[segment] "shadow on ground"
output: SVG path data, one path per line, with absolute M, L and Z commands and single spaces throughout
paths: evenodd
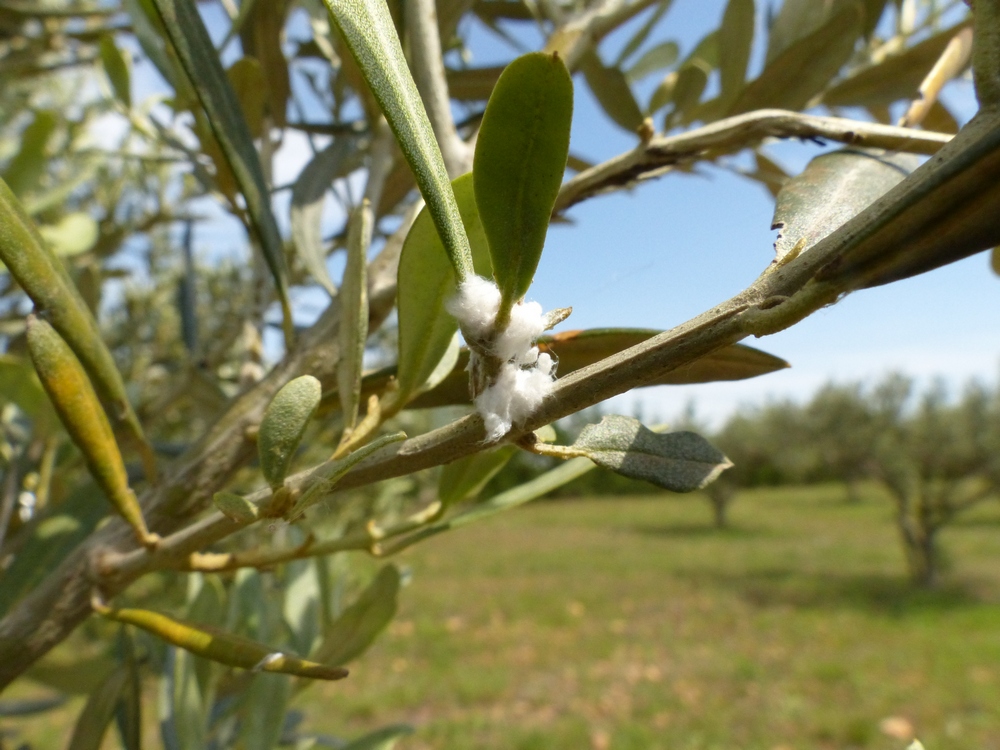
M 720 528 L 704 523 L 675 523 L 671 524 L 653 524 L 631 525 L 623 527 L 624 531 L 640 535 L 667 538 L 690 538 L 749 539 L 773 536 L 772 532 L 768 529 L 739 526 L 729 526 Z
M 969 581 L 944 583 L 934 589 L 923 589 L 913 586 L 906 577 L 874 574 L 857 574 L 806 573 L 787 569 L 769 569 L 736 574 L 709 572 L 678 572 L 679 576 L 735 591 L 748 602 L 759 607 L 787 606 L 822 609 L 852 608 L 893 617 L 947 611 L 993 603 L 977 592 L 973 582 Z

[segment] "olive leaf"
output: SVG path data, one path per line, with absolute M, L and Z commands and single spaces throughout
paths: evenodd
M 863 22 L 863 13 L 859 6 L 851 4 L 833 16 L 812 33 L 797 40 L 769 62 L 759 76 L 745 87 L 730 108 L 729 114 L 737 114 L 770 107 L 801 110 L 815 95 L 823 90 L 851 57 Z
M 410 71 L 385 0 L 324 0 L 332 17 L 385 116 L 413 173 L 457 276 L 461 279 L 473 271 L 471 252 L 440 149 Z
M 920 84 L 957 33 L 971 24 L 970 19 L 950 27 L 896 54 L 885 57 L 881 62 L 861 69 L 834 85 L 823 94 L 823 103 L 830 106 L 842 107 L 849 106 L 879 106 L 914 97 L 918 94 Z
M 45 170 L 47 160 L 49 143 L 55 133 L 58 121 L 54 112 L 39 110 L 34 113 L 33 119 L 23 130 L 20 135 L 20 147 L 3 172 L 2 178 L 9 186 L 12 193 L 16 195 L 23 195 L 36 187 Z
M 341 286 L 340 303 L 341 319 L 339 327 L 340 358 L 337 369 L 338 390 L 346 436 L 352 431 L 357 421 L 359 409 L 363 360 L 368 334 L 367 251 L 371 241 L 374 219 L 369 201 L 365 199 L 355 210 L 349 223 L 347 246 L 347 261 Z
M 258 433 L 258 451 L 261 469 L 265 479 L 274 490 L 281 487 L 287 474 L 290 463 L 319 404 L 322 394 L 322 386 L 314 376 L 304 375 L 289 382 L 278 391 L 265 411 Z
M 610 119 L 624 129 L 634 134 L 642 124 L 644 116 L 631 90 L 627 76 L 618 68 L 605 66 L 596 52 L 591 50 L 581 58 L 581 68 L 588 86 L 603 109 Z
M 719 33 L 719 46 L 720 96 L 725 103 L 733 102 L 743 89 L 754 36 L 756 11 L 754 0 L 728 0 Z
M 474 68 L 450 69 L 446 71 L 448 90 L 450 97 L 461 101 L 484 101 L 488 100 L 498 79 L 505 66 L 491 66 Z
M 396 565 L 385 565 L 361 594 L 329 627 L 324 634 L 322 642 L 311 656 L 321 663 L 336 667 L 346 664 L 364 652 L 396 614 L 397 598 L 400 586 L 400 574 Z
M 270 203 L 270 194 L 248 124 L 242 112 L 241 105 L 223 68 L 209 34 L 193 0 L 152 0 L 180 61 L 203 109 L 215 138 L 245 199 L 249 219 L 273 279 L 283 314 L 283 323 L 286 341 L 291 342 L 293 338 L 291 311 L 288 296 L 288 281 L 282 240 Z
M 803 252 L 841 226 L 899 183 L 920 164 L 919 158 L 911 154 L 891 154 L 853 149 L 843 149 L 815 157 L 802 173 L 788 181 L 778 193 L 771 228 L 780 230 L 775 245 L 776 261 L 780 261 L 792 252 Z
M 341 749 L 344 750 L 392 750 L 401 738 L 413 733 L 413 729 L 408 725 L 399 724 L 381 728 L 352 741 Z
M 690 432 L 655 433 L 633 418 L 613 415 L 603 418 L 599 424 L 586 426 L 572 446 L 572 450 L 581 453 L 598 465 L 630 478 L 645 480 L 670 491 L 687 492 L 704 487 L 732 464 L 726 456 L 696 433 Z
M 397 288 L 399 328 L 399 351 L 397 375 L 400 399 L 404 402 L 423 387 L 447 351 L 458 328 L 456 320 L 445 311 L 445 302 L 456 293 L 456 280 L 439 235 L 426 208 L 418 215 L 406 238 L 400 255 Z M 477 209 L 471 173 L 455 179 L 452 185 L 471 248 L 475 273 L 487 277 L 492 275 L 488 244 Z
M 860 286 L 872 286 L 906 278 L 1000 245 L 1000 224 L 996 220 L 995 208 L 1000 200 L 1000 117 L 994 109 L 983 109 L 930 160 L 924 163 L 907 178 L 837 233 L 847 238 L 840 255 L 816 274 L 817 281 L 855 279 Z
M 213 503 L 219 511 L 235 522 L 247 524 L 251 523 L 259 518 L 259 508 L 245 497 L 227 492 L 216 492 L 213 497 Z
M 110 424 L 90 381 L 78 359 L 68 345 L 48 322 L 33 315 L 28 318 L 26 337 L 30 356 L 40 380 L 66 430 L 83 455 L 91 475 L 123 518 L 129 523 L 141 544 L 154 547 L 160 537 L 149 532 L 137 500 L 129 485 L 127 472 Z
M 679 58 L 679 47 L 675 41 L 665 41 L 649 49 L 624 73 L 628 83 L 635 83 L 654 73 L 669 67 Z
M 102 65 L 109 80 L 115 96 L 119 99 L 126 109 L 130 109 L 132 104 L 130 84 L 131 78 L 131 66 L 130 61 L 122 51 L 115 45 L 113 37 L 105 34 L 101 39 L 99 45 L 99 54 Z
M 65 560 L 75 548 L 87 538 L 108 513 L 107 505 L 102 501 L 100 490 L 94 483 L 87 481 L 76 488 L 58 507 L 58 512 L 42 519 L 31 529 L 20 550 L 0 579 L 0 616 L 6 615 L 13 605 L 35 588 L 47 574 Z
M 482 451 L 445 465 L 441 472 L 438 485 L 438 498 L 443 505 L 448 506 L 477 496 L 491 479 L 505 466 L 517 451 L 516 446 L 504 445 L 492 450 Z
M 389 435 L 385 435 L 357 449 L 342 458 L 330 461 L 316 469 L 310 476 L 310 484 L 308 489 L 301 495 L 288 515 L 289 519 L 295 519 L 311 506 L 327 498 L 327 488 L 332 485 L 355 465 L 388 445 L 403 441 L 406 437 L 405 433 L 398 432 Z
M 65 214 L 56 224 L 39 226 L 39 234 L 58 256 L 64 257 L 76 255 L 87 252 L 93 248 L 99 237 L 99 228 L 97 223 L 89 214 L 82 212 L 73 212 Z
M 494 277 L 501 291 L 501 302 L 498 323 L 505 322 L 511 308 L 528 290 L 540 258 L 551 214 L 567 162 L 573 103 L 573 85 L 566 67 L 557 55 L 531 53 L 518 58 L 509 64 L 498 81 L 485 111 L 474 157 L 473 179 L 477 207 L 489 245 Z
M 94 601 L 95 610 L 108 619 L 138 627 L 171 644 L 199 656 L 225 665 L 248 670 L 288 674 L 315 679 L 335 680 L 347 677 L 347 671 L 282 653 L 255 641 L 205 625 L 194 625 L 151 610 L 127 608 L 112 608 Z
M 122 665 L 110 673 L 89 696 L 79 715 L 68 745 L 68 750 L 99 750 L 105 734 L 115 717 L 116 706 L 121 698 L 129 676 L 127 667 Z
M 347 138 L 337 138 L 328 146 L 316 154 L 302 170 L 292 187 L 290 218 L 292 239 L 299 257 L 312 277 L 332 295 L 336 295 L 336 289 L 330 278 L 326 263 L 326 253 L 321 234 L 321 225 L 326 193 L 335 179 L 357 164 L 358 160 L 349 158 L 352 154 L 360 155 L 360 151 L 352 151 L 352 140 Z

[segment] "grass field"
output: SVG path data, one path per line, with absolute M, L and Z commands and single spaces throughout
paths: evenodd
M 306 716 L 305 730 L 352 737 L 388 723 L 409 723 L 417 730 L 395 750 L 790 750 L 804 748 L 902 750 L 914 730 L 929 750 L 1000 750 L 1000 503 L 983 506 L 944 532 L 942 541 L 953 562 L 939 591 L 919 592 L 908 585 L 888 501 L 872 492 L 862 504 L 846 505 L 841 487 L 759 490 L 740 495 L 733 506 L 731 530 L 714 531 L 707 501 L 691 495 L 537 503 L 431 540 L 404 553 L 398 561 L 412 572 L 412 583 L 402 591 L 400 615 L 370 651 L 353 665 L 349 680 L 310 687 L 296 703 Z M 78 697 L 60 711 L 2 725 L 39 749 L 63 747 L 84 699 Z M 146 696 L 149 748 L 161 747 L 155 720 L 156 693 Z M 110 734 L 103 748 L 117 747 Z
M 908 585 L 888 503 L 874 494 L 861 505 L 845 505 L 840 487 L 749 491 L 735 501 L 730 531 L 712 530 L 708 503 L 691 497 L 611 498 L 538 504 L 427 542 L 400 558 L 414 573 L 395 623 L 343 682 L 313 687 L 301 700 L 311 729 L 343 736 L 388 723 L 408 722 L 418 731 L 399 745 L 400 750 L 444 749 L 565 750 L 686 749 L 903 748 L 910 726 L 930 750 L 1000 750 L 1000 503 L 982 507 L 942 534 L 953 564 L 940 591 L 919 593 Z

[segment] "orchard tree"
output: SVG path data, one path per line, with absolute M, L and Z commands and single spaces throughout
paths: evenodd
M 910 380 L 897 376 L 884 381 L 870 396 L 872 416 L 878 427 L 878 437 L 872 456 L 875 476 L 888 491 L 895 505 L 897 524 L 912 580 L 920 586 L 932 586 L 938 581 L 942 565 L 942 554 L 939 538 L 940 532 L 963 512 L 996 495 L 997 452 L 1000 447 L 1000 411 L 997 392 L 992 393 L 977 384 L 970 384 L 958 404 L 949 403 L 944 385 L 938 382 L 920 396 L 913 412 L 906 408 L 912 389 Z
M 630 418 L 612 416 L 585 429 L 572 445 L 551 445 L 546 425 L 634 387 L 752 377 L 784 366 L 783 361 L 737 342 L 781 330 L 854 291 L 906 278 L 1000 244 L 1000 0 L 977 0 L 973 21 L 934 1 L 788 0 L 773 7 L 742 0 L 720 4 L 720 24 L 684 57 L 653 33 L 670 0 L 525 1 L 235 0 L 0 0 L 0 160 L 0 258 L 7 267 L 3 297 L 4 379 L 0 687 L 26 675 L 91 696 L 75 729 L 74 746 L 94 746 L 115 720 L 125 747 L 137 747 L 143 679 L 160 679 L 163 741 L 167 747 L 273 747 L 281 740 L 288 700 L 309 679 L 338 679 L 392 617 L 401 577 L 391 561 L 365 580 L 357 555 L 387 558 L 420 541 L 535 499 L 598 465 L 681 492 L 704 486 L 730 464 L 722 453 L 691 432 L 656 434 Z M 777 258 L 743 292 L 668 331 L 546 332 L 570 315 L 525 301 L 551 219 L 602 194 L 743 153 L 752 153 L 758 168 L 749 175 L 776 190 Z M 568 155 L 575 76 L 592 90 L 612 123 L 635 134 L 635 148 L 598 165 Z M 247 262 L 197 262 L 189 228 L 221 207 L 246 229 Z M 475 503 L 487 480 L 518 449 L 566 460 L 535 480 Z M 843 143 L 791 180 L 760 148 L 773 137 Z M 274 155 L 291 130 L 325 138 L 291 187 L 274 184 Z M 937 95 L 971 60 L 981 110 L 960 132 Z M 462 62 L 472 18 L 512 44 L 509 64 L 477 69 Z M 325 288 L 330 302 L 310 327 L 296 326 L 298 291 Z M 364 373 L 366 344 L 397 341 L 392 368 Z M 139 100 L 138 66 L 155 68 L 171 95 Z M 347 217 L 337 232 L 324 237 L 322 218 L 329 194 Z M 520 24 L 541 32 L 542 50 L 517 57 Z M 444 425 L 414 410 L 458 405 L 467 413 Z M 271 364 L 261 343 L 269 325 L 281 330 L 280 359 Z M 292 193 L 285 234 L 271 196 L 284 188 Z M 662 79 L 648 101 L 638 102 L 633 84 L 654 73 Z M 389 745 L 403 729 L 390 728 L 355 746 Z M 766 37 L 763 65 L 748 76 L 755 39 Z M 890 104 L 913 101 L 899 125 L 887 124 Z M 326 261 L 335 250 L 347 256 L 336 284 Z M 620 28 L 630 35 L 620 50 L 604 42 Z M 382 333 L 394 310 L 398 331 Z M 110 122 L 123 134 L 109 146 Z

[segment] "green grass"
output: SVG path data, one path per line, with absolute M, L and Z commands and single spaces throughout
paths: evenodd
M 1000 749 L 1000 505 L 984 506 L 941 535 L 953 564 L 939 591 L 916 591 L 908 584 L 888 502 L 874 495 L 860 505 L 845 505 L 840 487 L 750 491 L 735 501 L 730 531 L 711 530 L 708 503 L 691 497 L 605 499 L 538 504 L 429 541 L 400 557 L 413 573 L 413 583 L 403 591 L 400 616 L 344 682 L 312 687 L 302 701 L 310 729 L 343 735 L 402 720 L 418 729 L 398 750 L 686 749 L 904 748 L 906 741 L 885 735 L 886 719 L 908 720 L 929 750 Z

